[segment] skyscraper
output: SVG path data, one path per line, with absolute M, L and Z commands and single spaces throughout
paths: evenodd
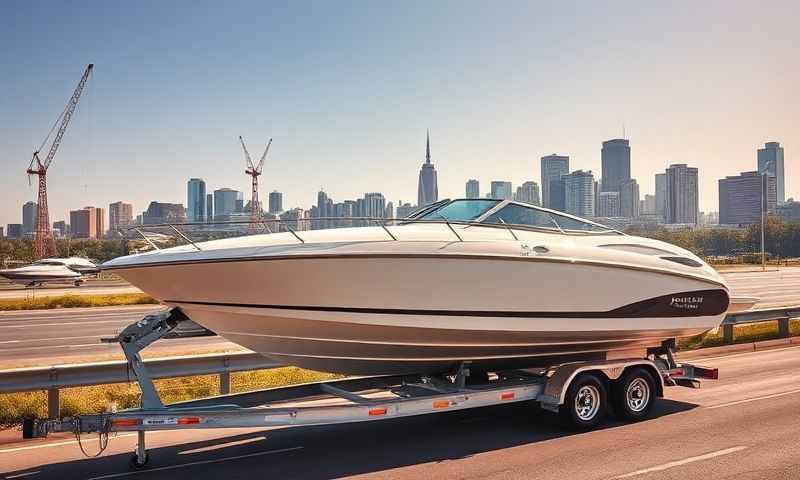
M 396 218 L 400 219 L 405 218 L 415 211 L 417 208 L 409 203 L 404 203 L 400 200 L 396 209 Z
M 374 218 L 385 218 L 386 210 L 386 200 L 382 193 L 373 192 L 373 193 L 364 193 L 364 211 L 362 216 Z
M 428 131 L 426 143 L 426 161 L 422 166 L 419 173 L 418 190 L 418 206 L 422 207 L 438 201 L 438 188 L 437 173 L 431 161 L 429 132 Z
M 206 218 L 206 185 L 204 180 L 199 178 L 191 178 L 187 184 L 187 217 L 189 222 L 203 222 Z
M 784 164 L 784 151 L 779 142 L 766 142 L 764 148 L 758 150 L 757 158 L 758 162 L 758 173 L 765 173 L 776 178 L 777 192 L 777 201 L 779 205 L 785 203 Z
M 131 204 L 119 201 L 109 205 L 109 229 L 111 232 L 115 232 L 120 228 L 131 224 L 133 220 L 132 208 Z
M 540 198 L 539 185 L 533 181 L 527 181 L 517 188 L 514 198 L 518 201 L 525 202 L 535 205 L 540 205 Z
M 38 207 L 37 202 L 29 201 L 23 205 L 22 210 L 22 215 L 23 235 L 33 233 L 36 228 L 36 226 Z
M 595 216 L 594 193 L 594 177 L 591 171 L 577 170 L 569 174 L 563 176 L 564 184 L 565 211 L 578 216 L 591 217 Z
M 479 181 L 475 179 L 471 179 L 466 182 L 466 198 L 472 199 L 473 198 L 480 198 L 480 192 Z
M 598 203 L 596 209 L 596 216 L 603 217 L 620 217 L 620 196 L 619 192 L 600 192 L 597 197 L 598 199 Z
M 512 183 L 508 181 L 492 181 L 490 185 L 490 196 L 491 198 L 503 200 L 504 199 L 511 199 L 513 196 Z
M 277 191 L 273 191 L 269 194 L 268 207 L 268 212 L 272 214 L 277 214 L 283 211 L 282 204 L 282 193 Z
M 237 206 L 238 202 L 242 197 L 242 193 L 236 190 L 229 188 L 221 188 L 214 191 L 214 219 L 221 220 L 226 220 L 226 217 L 237 212 Z
M 619 195 L 620 207 L 620 216 L 627 218 L 634 218 L 638 217 L 640 213 L 639 211 L 640 193 L 638 184 L 635 179 L 629 179 L 624 181 L 620 185 Z
M 211 222 L 214 217 L 214 198 L 212 193 L 206 193 L 206 222 Z
M 699 199 L 698 184 L 698 168 L 689 167 L 685 164 L 672 164 L 666 171 L 665 223 L 672 224 L 697 224 Z
M 601 157 L 602 166 L 601 179 L 601 191 L 620 191 L 620 185 L 625 181 L 630 180 L 631 162 L 631 158 L 629 140 L 625 139 L 613 139 L 602 142 Z
M 655 195 L 645 194 L 643 199 L 640 203 L 640 215 L 652 215 L 656 214 L 656 199 Z
M 98 219 L 98 214 L 102 217 L 102 209 L 98 209 L 89 206 L 79 210 L 74 210 L 70 212 L 70 217 L 71 233 L 73 238 L 99 238 L 102 234 L 102 218 Z
M 666 204 L 666 173 L 660 173 L 655 175 L 655 214 L 665 218 Z
M 541 198 L 543 207 L 556 209 L 559 207 L 552 201 L 550 190 L 552 181 L 559 180 L 561 176 L 569 173 L 569 157 L 553 154 L 541 157 Z
M 762 208 L 766 207 L 767 213 L 775 213 L 777 201 L 777 177 L 753 172 L 743 172 L 738 176 L 730 176 L 719 180 L 719 224 L 746 225 L 760 222 Z

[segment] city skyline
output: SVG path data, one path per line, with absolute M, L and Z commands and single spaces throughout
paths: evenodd
M 558 6 L 509 5 L 502 10 L 479 4 L 412 4 L 389 11 L 365 5 L 322 6 L 310 16 L 303 7 L 267 4 L 230 9 L 208 5 L 47 5 L 10 2 L 1 23 L 0 38 L 13 47 L 1 61 L 0 85 L 10 94 L 0 121 L 1 190 L 13 201 L 0 205 L 0 224 L 20 223 L 20 204 L 37 199 L 35 186 L 29 188 L 23 170 L 88 62 L 98 65 L 48 178 L 51 222 L 68 219 L 70 210 L 124 200 L 141 213 L 151 200 L 186 204 L 185 182 L 192 177 L 204 178 L 209 184 L 249 192 L 237 137 L 277 138 L 262 178 L 261 192 L 282 191 L 284 205 L 309 207 L 320 185 L 335 198 L 353 198 L 376 189 L 392 200 L 415 198 L 420 157 L 419 137 L 429 125 L 434 132 L 439 198 L 462 196 L 468 177 L 489 185 L 492 180 L 539 181 L 539 158 L 554 151 L 570 157 L 570 170 L 589 170 L 601 176 L 600 142 L 623 135 L 632 141 L 631 177 L 638 179 L 641 195 L 654 193 L 653 174 L 680 162 L 699 168 L 699 210 L 716 211 L 718 179 L 756 169 L 756 150 L 775 140 L 785 149 L 785 198 L 798 197 L 797 160 L 800 142 L 797 65 L 784 59 L 796 57 L 800 38 L 790 22 L 791 2 L 747 6 L 710 2 L 699 5 L 582 5 L 579 10 Z M 601 13 L 620 19 L 618 31 L 598 30 L 596 20 Z M 257 43 L 245 32 L 259 25 L 268 17 L 271 27 Z M 479 41 L 464 27 L 478 21 L 485 32 Z M 238 26 L 214 36 L 197 25 L 216 29 L 220 23 Z M 13 68 L 31 58 L 38 59 L 36 70 Z M 548 71 L 567 71 L 567 78 L 541 74 Z M 556 36 L 566 28 L 579 34 Z M 659 59 L 656 67 L 640 59 Z M 23 46 L 13 38 L 31 38 Z M 717 19 L 710 29 L 707 17 Z

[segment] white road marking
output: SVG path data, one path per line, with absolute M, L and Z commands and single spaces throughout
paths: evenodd
M 242 445 L 259 441 L 266 440 L 266 436 L 259 436 L 257 437 L 251 438 L 237 441 L 233 441 L 209 446 L 197 448 L 189 450 L 180 451 L 178 455 L 186 455 L 210 451 L 216 450 L 229 447 Z
M 121 473 L 105 475 L 96 477 L 92 477 L 88 480 L 97 480 L 129 476 L 158 471 L 170 470 L 190 466 L 218 463 L 230 460 L 234 460 L 253 457 L 299 450 L 305 448 L 300 446 L 286 448 L 235 456 L 199 461 L 154 468 L 149 468 L 145 470 L 125 472 Z
M 41 472 L 39 470 L 35 471 L 25 472 L 18 474 L 6 476 L 4 478 L 8 480 L 25 477 L 27 476 L 39 474 Z
M 63 326 L 69 326 L 86 324 L 87 325 L 105 324 L 112 323 L 123 323 L 127 320 L 127 321 L 131 321 L 128 319 L 119 319 L 117 320 L 91 321 L 87 322 L 76 322 L 58 323 L 36 324 L 7 325 L 0 325 L 0 329 L 23 328 L 31 329 L 40 327 Z
M 799 348 L 800 344 L 792 344 L 789 346 L 778 348 L 763 348 L 759 350 L 753 350 L 732 354 L 722 355 L 711 357 L 694 357 L 690 355 L 684 356 L 679 354 L 678 357 L 681 361 L 694 362 L 703 362 L 711 360 L 729 359 L 747 355 L 751 355 L 756 353 L 763 354 L 768 352 L 770 353 Z M 742 345 L 747 345 L 752 348 L 752 344 L 739 344 Z
M 722 450 L 688 458 L 681 460 L 670 462 L 660 465 L 632 472 L 622 475 L 614 477 L 610 480 L 615 480 L 629 478 L 650 473 L 662 471 L 687 464 L 710 459 L 738 452 L 749 447 L 744 446 L 738 446 Z
M 0 454 L 7 453 L 30 450 L 46 448 L 74 444 L 79 443 L 75 440 L 71 440 L 69 441 L 55 442 L 37 445 L 11 448 L 4 449 L 0 449 Z M 135 433 L 123 433 L 109 438 L 109 440 L 136 435 Z M 147 433 L 153 433 L 152 431 Z
M 775 398 L 795 394 L 800 393 L 800 389 L 794 389 L 796 390 L 789 391 L 757 397 L 723 403 L 706 407 L 704 408 L 710 409 L 714 409 L 737 405 L 761 400 Z

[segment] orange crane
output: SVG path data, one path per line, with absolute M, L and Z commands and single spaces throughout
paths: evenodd
M 243 149 L 247 163 L 247 168 L 245 172 L 247 175 L 252 177 L 252 187 L 250 207 L 250 223 L 248 229 L 249 233 L 255 233 L 257 222 L 261 221 L 261 207 L 258 196 L 258 178 L 261 174 L 265 160 L 271 145 L 272 139 L 270 138 L 265 150 L 257 166 L 253 162 L 241 136 L 238 136 Z
M 55 242 L 49 221 L 46 179 L 47 172 L 60 145 L 65 131 L 76 108 L 81 95 L 94 66 L 90 63 L 86 68 L 77 86 L 63 111 L 58 118 L 39 148 L 34 152 L 27 171 L 30 180 L 30 175 L 38 175 L 38 206 L 36 224 L 34 236 L 34 255 L 36 259 L 57 255 Z M 39 157 L 39 153 L 44 147 L 58 124 L 59 127 L 44 160 Z

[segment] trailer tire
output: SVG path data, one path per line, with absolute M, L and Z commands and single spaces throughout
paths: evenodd
M 573 379 L 568 388 L 563 403 L 559 408 L 559 416 L 566 427 L 576 430 L 589 430 L 595 427 L 605 416 L 607 409 L 607 389 L 604 380 L 596 374 L 584 373 Z
M 621 420 L 632 421 L 639 421 L 648 417 L 654 405 L 657 394 L 655 381 L 652 374 L 646 368 L 636 367 L 628 370 L 618 379 L 613 383 L 611 391 L 611 402 L 615 413 Z

